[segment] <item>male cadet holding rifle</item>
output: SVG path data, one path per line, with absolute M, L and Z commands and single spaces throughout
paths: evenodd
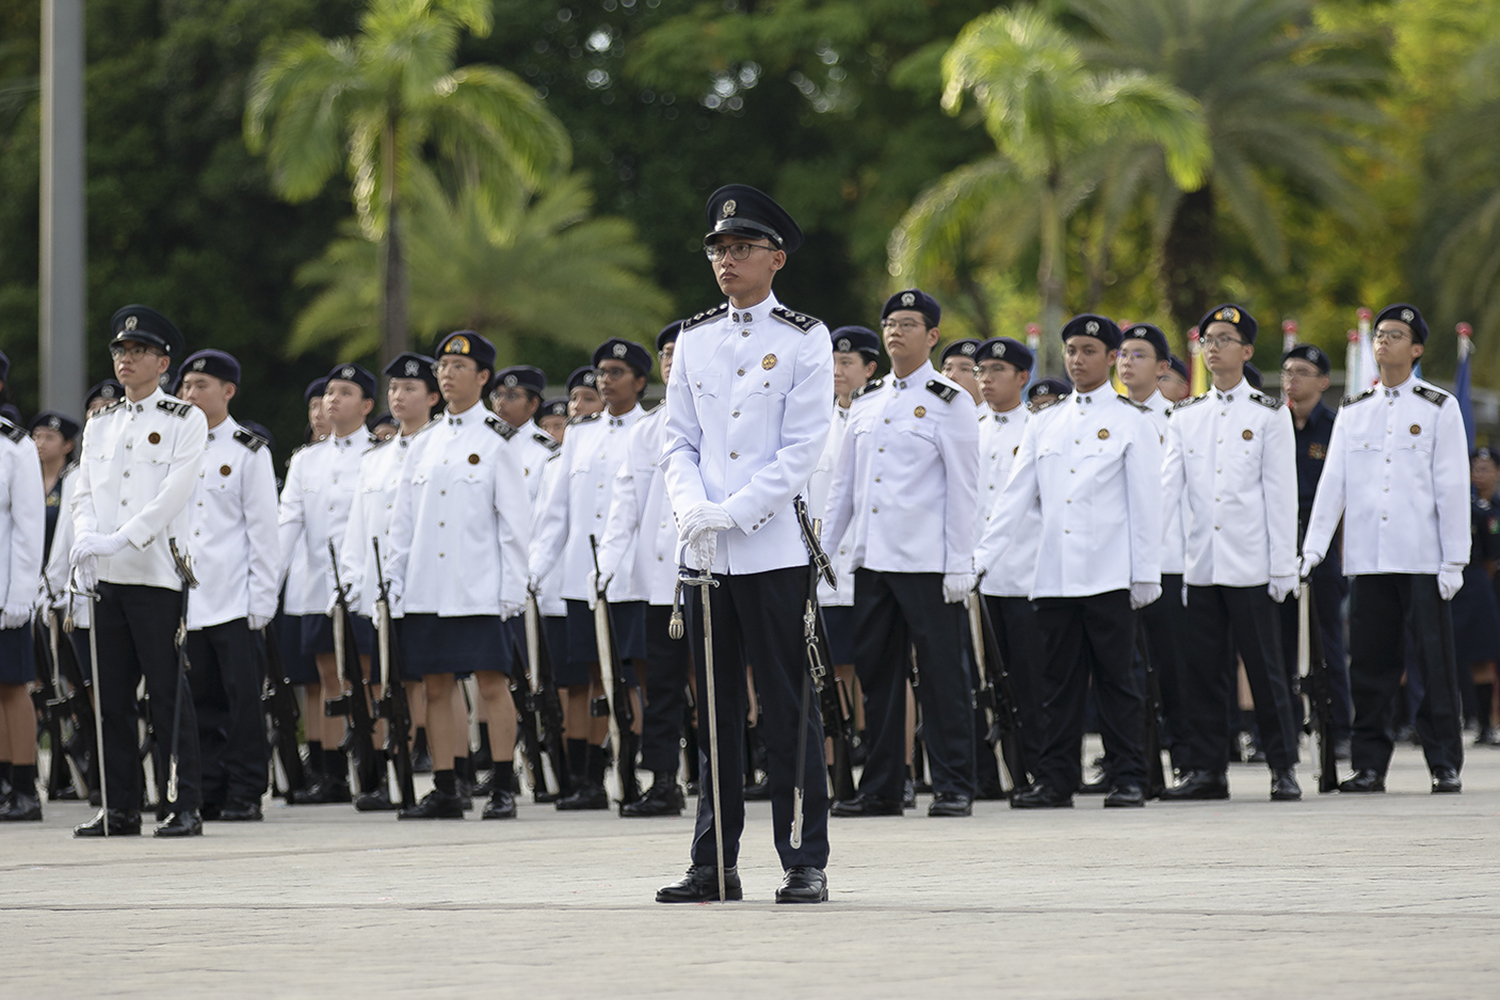
M 1409 304 L 1394 304 L 1382 310 L 1375 320 L 1374 351 L 1381 384 L 1345 398 L 1336 420 L 1303 545 L 1301 575 L 1306 579 L 1323 559 L 1342 515 L 1343 521 L 1343 569 L 1350 579 L 1350 677 L 1354 711 L 1351 756 L 1354 775 L 1340 784 L 1340 792 L 1382 792 L 1393 748 L 1391 734 L 1395 697 L 1405 665 L 1409 636 L 1426 686 L 1416 719 L 1435 794 L 1461 792 L 1463 718 L 1459 699 L 1449 602 L 1459 589 L 1470 551 L 1469 488 L 1466 437 L 1458 404 L 1451 395 L 1414 376 L 1412 368 L 1424 352 L 1428 329 L 1420 312 Z
M 236 398 L 241 375 L 239 362 L 226 352 L 209 349 L 190 355 L 181 365 L 183 399 L 204 412 L 208 435 L 193 508 L 194 524 L 191 542 L 199 585 L 189 599 L 188 634 L 189 679 L 198 723 L 204 820 L 259 821 L 268 772 L 268 747 L 261 699 L 264 677 L 249 634 L 263 629 L 274 616 L 278 594 L 277 494 L 270 450 L 265 439 L 240 426 L 229 413 L 229 404 Z
M 940 306 L 928 294 L 913 288 L 892 295 L 881 310 L 884 345 L 893 366 L 883 385 L 864 394 L 853 403 L 848 432 L 833 474 L 825 517 L 829 538 L 842 538 L 848 528 L 854 579 L 854 659 L 866 702 L 866 732 L 870 747 L 857 797 L 833 804 L 834 816 L 902 815 L 908 651 L 914 645 L 921 678 L 915 689 L 923 709 L 923 732 L 932 767 L 934 795 L 928 816 L 970 816 L 975 788 L 975 742 L 970 680 L 961 641 L 964 634 L 963 602 L 974 586 L 973 553 L 977 531 L 978 423 L 965 390 L 933 369 L 929 355 L 939 338 Z
M 177 798 L 162 798 L 169 815 L 154 833 L 161 837 L 201 835 L 197 723 L 191 699 L 180 673 L 174 638 L 181 624 L 183 583 L 171 550 L 173 540 L 184 556 L 192 550 L 190 504 L 203 460 L 207 429 L 203 411 L 167 396 L 158 381 L 185 347 L 182 335 L 165 316 L 144 306 L 126 306 L 112 317 L 110 350 L 116 377 L 125 390 L 124 399 L 96 413 L 87 423 L 81 448 L 81 468 L 72 506 L 75 534 L 71 555 L 78 589 L 98 592 L 91 624 L 95 634 L 107 798 L 95 820 L 74 829 L 78 837 L 140 834 L 141 782 L 136 687 L 144 676 L 157 741 L 177 748 Z
M 775 845 L 785 873 L 776 901 L 817 903 L 827 899 L 827 789 L 821 716 L 803 698 L 807 661 L 802 622 L 809 586 L 809 554 L 792 504 L 805 488 L 829 433 L 833 367 L 828 328 L 818 320 L 782 306 L 770 289 L 774 277 L 803 240 L 794 220 L 769 196 L 744 184 L 719 188 L 707 201 L 705 250 L 726 301 L 684 323 L 678 342 L 674 376 L 668 387 L 668 425 L 663 452 L 670 504 L 677 518 L 687 568 L 701 575 L 710 571 L 717 586 L 684 588 L 709 595 L 713 644 L 697 662 L 700 727 L 701 788 L 689 869 L 682 879 L 657 891 L 658 902 L 697 902 L 719 897 L 718 865 L 723 864 L 726 898 L 743 897 L 736 864 L 744 817 L 743 754 L 747 704 L 746 662 L 753 664 L 764 726 Z M 793 846 L 794 802 L 799 770 L 806 780 L 799 841 Z M 721 788 L 714 786 L 711 763 L 716 744 Z M 707 698 L 709 669 L 714 670 L 714 699 Z
M 1159 560 L 1161 533 L 1161 444 L 1142 406 L 1113 392 L 1108 377 L 1122 338 L 1118 325 L 1103 316 L 1081 313 L 1062 327 L 1066 363 L 1074 388 L 1055 403 L 1035 411 L 1028 424 L 1010 477 L 986 531 L 986 551 L 1004 554 L 1004 546 L 994 541 L 1015 537 L 1027 511 L 1040 507 L 1040 543 L 1032 591 L 1045 658 L 1040 685 L 1040 707 L 1046 729 L 1034 787 L 1011 798 L 1013 809 L 1070 807 L 1080 778 L 1085 699 L 1091 675 L 1113 787 L 1105 799 L 1106 808 L 1144 805 L 1143 701 L 1133 675 L 1135 612 L 1160 597 Z
M 1240 655 L 1254 699 L 1256 721 L 1271 774 L 1270 799 L 1294 802 L 1302 797 L 1294 772 L 1298 757 L 1298 727 L 1281 651 L 1279 605 L 1296 587 L 1296 477 L 1291 416 L 1279 400 L 1252 388 L 1245 375 L 1258 327 L 1253 317 L 1238 305 L 1226 304 L 1211 310 L 1200 322 L 1201 342 L 1213 385 L 1208 392 L 1174 405 L 1168 425 L 1162 492 L 1168 509 L 1181 502 L 1186 536 L 1185 571 L 1190 652 L 1180 680 L 1181 726 L 1186 743 L 1179 784 L 1163 791 L 1163 800 L 1228 799 L 1229 707 Z

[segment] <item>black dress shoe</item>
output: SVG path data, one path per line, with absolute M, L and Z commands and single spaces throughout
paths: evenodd
M 1431 790 L 1433 794 L 1446 793 L 1459 793 L 1462 789 L 1462 784 L 1457 769 L 1449 767 L 1439 767 L 1433 769 Z
M 222 810 L 222 804 L 218 803 L 205 803 L 199 810 L 200 817 L 205 821 L 216 821 L 220 819 Z M 164 816 L 159 816 L 158 819 L 164 819 Z
M 460 797 L 453 793 L 444 793 L 434 789 L 412 807 L 399 810 L 397 815 L 399 820 L 452 819 L 463 819 L 463 811 Z
M 413 774 L 430 774 L 433 770 L 433 763 L 430 753 L 424 744 L 413 753 L 411 759 L 411 769 Z
M 786 871 L 782 883 L 775 892 L 776 903 L 818 903 L 827 901 L 828 895 L 826 874 L 823 869 L 810 866 L 794 866 Z
M 306 805 L 323 804 L 340 804 L 352 802 L 352 794 L 347 780 L 328 778 L 320 778 L 309 787 L 288 796 L 288 804 Z
M 30 821 L 39 821 L 43 820 L 41 802 L 39 796 L 33 793 L 28 793 L 18 789 L 13 792 L 7 805 L 0 812 L 0 821 L 7 822 Z
M 469 812 L 474 808 L 472 786 L 468 780 L 460 777 L 455 779 L 457 794 L 462 812 Z
M 961 793 L 936 792 L 928 811 L 928 817 L 966 817 L 972 815 L 972 797 Z
M 74 828 L 74 837 L 105 837 L 104 823 L 108 818 L 108 836 L 130 836 L 139 835 L 141 831 L 141 818 L 138 812 L 112 809 L 101 810 L 91 822 Z
M 499 790 L 494 792 L 482 811 L 481 816 L 482 820 L 491 820 L 514 819 L 516 815 L 516 805 L 514 793 L 508 790 Z
M 609 810 L 610 805 L 607 791 L 602 784 L 580 783 L 572 792 L 556 801 L 555 806 L 559 811 Z
M 1373 793 L 1385 791 L 1385 782 L 1384 775 L 1372 769 L 1359 769 L 1350 778 L 1340 782 L 1338 788 L 1341 793 Z
M 685 903 L 719 901 L 717 868 L 712 865 L 692 865 L 679 881 L 663 887 L 657 891 L 655 898 L 658 903 Z M 738 901 L 743 898 L 741 882 L 735 865 L 725 868 L 725 901 Z
M 623 805 L 620 810 L 621 816 L 632 817 L 679 816 L 686 803 L 681 788 L 673 777 L 659 776 L 643 797 L 633 802 Z
M 1302 793 L 1292 768 L 1272 770 L 1270 797 L 1271 801 L 1301 801 Z
M 1010 801 L 1011 809 L 1040 809 L 1073 808 L 1073 795 L 1058 789 L 1054 789 L 1039 781 L 1023 792 L 1013 794 Z
M 155 828 L 153 835 L 162 838 L 200 836 L 203 831 L 202 821 L 198 810 L 194 809 L 171 812 L 163 823 Z
M 373 790 L 360 794 L 353 803 L 357 811 L 362 812 L 393 811 L 399 809 L 399 805 L 391 799 L 388 787 L 384 783 L 380 783 Z
M 258 822 L 263 820 L 263 812 L 259 802 L 240 802 L 230 801 L 224 805 L 220 811 L 219 820 L 226 822 Z
M 900 816 L 903 812 L 903 805 L 899 802 L 861 793 L 852 799 L 838 801 L 833 804 L 830 811 L 832 816 L 843 817 L 890 816 Z
M 1186 770 L 1177 785 L 1163 790 L 1160 798 L 1164 801 L 1223 800 L 1230 797 L 1226 773 L 1204 770 Z
M 916 808 L 917 803 L 916 799 L 917 793 L 916 783 L 908 777 L 903 784 L 903 791 L 902 804 L 903 808 Z
M 1143 807 L 1145 803 L 1145 793 L 1141 786 L 1134 784 L 1116 785 L 1110 789 L 1103 802 L 1104 808 L 1126 808 Z

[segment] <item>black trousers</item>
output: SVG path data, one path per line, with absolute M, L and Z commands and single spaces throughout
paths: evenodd
M 944 603 L 941 573 L 888 573 L 859 568 L 854 572 L 854 664 L 865 698 L 865 731 L 869 749 L 860 784 L 860 793 L 896 802 L 902 799 L 905 777 L 905 700 L 909 648 L 915 646 L 918 669 L 916 695 L 922 710 L 922 735 L 935 792 L 975 795 L 975 731 L 970 670 L 963 646 L 966 634 L 963 605 Z
M 1348 582 L 1342 574 L 1339 547 L 1333 543 L 1326 559 L 1315 568 L 1309 578 L 1317 614 L 1316 624 L 1320 631 L 1332 691 L 1333 733 L 1335 737 L 1349 736 L 1352 714 L 1349 671 L 1343 635 L 1342 604 L 1348 592 Z M 1297 675 L 1298 603 L 1294 595 L 1281 605 L 1282 653 L 1290 679 Z
M 1227 771 L 1230 739 L 1229 708 L 1237 675 L 1236 652 L 1243 661 L 1255 704 L 1255 718 L 1270 769 L 1287 769 L 1297 764 L 1299 712 L 1295 712 L 1282 658 L 1279 610 L 1264 584 L 1250 587 L 1188 586 L 1189 650 L 1180 679 L 1182 717 L 1187 745 L 1183 767 L 1220 773 Z
M 92 626 L 97 631 L 100 695 L 109 808 L 137 812 L 142 795 L 136 689 L 143 677 L 150 703 L 151 725 L 160 750 L 159 759 L 165 762 L 170 756 L 174 711 L 180 689 L 183 693 L 179 738 L 178 797 L 167 805 L 174 810 L 197 809 L 201 804 L 197 721 L 190 693 L 179 679 L 174 638 L 181 611 L 181 592 L 157 587 L 100 582 Z M 165 800 L 167 774 L 159 775 Z
M 1035 607 L 1028 598 L 984 596 L 1010 680 L 1020 718 L 1022 755 L 1025 767 L 1034 773 L 1045 748 L 1045 726 L 1041 712 L 1039 691 L 1042 665 L 1044 658 Z M 1027 775 L 1014 775 L 1011 780 L 1024 785 L 1028 780 Z
M 188 632 L 189 679 L 197 721 L 201 766 L 201 796 L 204 803 L 219 805 L 229 802 L 249 804 L 258 803 L 266 790 L 268 774 L 268 748 L 261 697 L 265 676 L 259 634 L 251 635 L 245 618 Z
M 1144 785 L 1146 774 L 1142 738 L 1144 731 L 1143 699 L 1133 676 L 1135 613 L 1131 610 L 1127 589 L 1074 598 L 1040 598 L 1034 603 L 1045 657 L 1039 690 L 1044 731 L 1042 755 L 1037 765 L 1037 782 L 1070 794 L 1080 784 L 1082 768 L 1081 758 L 1086 698 L 1091 676 L 1098 709 L 1099 729 L 1110 764 L 1110 776 L 1117 785 Z
M 696 608 L 691 604 L 684 609 L 685 622 L 689 627 L 683 639 L 673 640 L 669 634 L 671 607 L 650 605 L 646 609 L 647 688 L 642 724 L 642 765 L 651 772 L 676 774 L 679 768 L 683 727 L 687 705 L 687 687 L 693 666 L 692 643 L 687 637 L 693 634 L 691 624 Z
M 1435 575 L 1375 574 L 1350 577 L 1350 674 L 1354 711 L 1351 748 L 1353 768 L 1386 772 L 1393 751 L 1392 728 L 1399 684 L 1406 664 L 1408 636 L 1426 684 L 1416 715 L 1416 727 L 1429 768 L 1446 767 L 1461 769 L 1463 763 L 1462 720 L 1453 643 L 1451 609 L 1438 593 Z
M 762 712 L 759 723 L 765 738 L 775 846 L 784 869 L 796 866 L 826 867 L 829 851 L 827 836 L 828 798 L 822 722 L 815 698 L 800 721 L 807 734 L 805 758 L 796 760 L 804 675 L 808 672 L 801 622 L 808 588 L 808 570 L 801 566 L 752 574 L 714 576 L 719 584 L 711 593 L 716 714 L 723 815 L 714 816 L 709 753 L 706 660 L 693 652 L 700 696 L 700 793 L 691 856 L 695 865 L 715 865 L 714 823 L 722 823 L 725 865 L 735 865 L 744 824 L 744 786 L 747 707 L 746 663 L 752 664 Z M 794 787 L 799 766 L 806 772 L 805 813 L 801 848 L 790 846 Z M 693 629 L 697 649 L 703 649 L 702 614 Z M 698 587 L 687 596 L 701 609 Z
M 1187 747 L 1181 690 L 1186 666 L 1186 645 L 1191 623 L 1182 599 L 1183 578 L 1181 574 L 1162 574 L 1162 597 L 1138 612 L 1147 651 L 1160 689 L 1165 731 L 1159 734 L 1159 741 L 1169 752 L 1173 769 L 1186 768 Z

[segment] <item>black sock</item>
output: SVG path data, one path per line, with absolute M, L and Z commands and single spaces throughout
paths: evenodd
M 605 779 L 606 763 L 603 747 L 590 744 L 587 748 L 587 777 L 591 784 L 602 785 Z
M 321 740 L 308 740 L 306 745 L 308 751 L 307 758 L 307 762 L 313 771 L 320 771 L 323 763 L 323 746 Z
M 456 778 L 454 770 L 433 770 L 434 786 L 439 793 L 450 796 L 456 795 Z
M 470 758 L 465 756 L 455 756 L 453 770 L 455 777 L 460 780 L 467 781 L 472 781 L 472 774 L 470 770 Z
M 491 779 L 492 783 L 492 798 L 502 792 L 515 792 L 515 779 L 513 761 L 495 761 Z
M 8 761 L 0 762 L 0 780 L 13 785 L 13 764 Z
M 570 775 L 580 779 L 586 774 L 589 748 L 586 740 L 570 738 L 566 740 Z
M 12 784 L 17 791 L 27 795 L 36 795 L 37 765 L 33 764 L 12 764 Z
M 480 722 L 477 724 L 478 732 L 478 740 L 479 744 L 476 756 L 485 757 L 491 756 L 491 748 L 489 732 L 489 728 L 487 722 Z
M 412 752 L 415 755 L 428 750 L 428 743 L 427 734 L 425 726 L 418 726 L 415 730 Z
M 335 781 L 347 781 L 347 774 L 348 770 L 345 755 L 341 750 L 323 750 L 323 771 L 325 778 Z

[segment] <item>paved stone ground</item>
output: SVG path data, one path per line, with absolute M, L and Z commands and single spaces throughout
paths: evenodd
M 8 997 L 151 994 L 293 996 L 488 995 L 543 997 L 785 996 L 1250 997 L 1473 997 L 1492 993 L 1500 928 L 1500 750 L 1472 749 L 1462 796 L 1432 797 L 1419 752 L 1400 749 L 1383 797 L 1310 796 L 1300 804 L 1270 804 L 1264 768 L 1235 766 L 1232 801 L 1106 812 L 1084 797 L 1071 812 L 1016 813 L 1001 803 L 981 803 L 970 820 L 929 820 L 924 809 L 900 819 L 834 820 L 829 905 L 779 908 L 770 901 L 780 873 L 772 851 L 768 805 L 752 804 L 741 864 L 746 902 L 669 907 L 652 902 L 653 889 L 682 871 L 691 819 L 622 820 L 611 814 L 559 814 L 549 806 L 523 805 L 517 822 L 405 823 L 336 806 L 269 809 L 263 825 L 211 824 L 203 838 L 171 843 L 146 837 L 77 842 L 67 832 L 92 812 L 77 804 L 48 804 L 44 825 L 0 829 L 0 926 L 9 945 L 1 982 Z

